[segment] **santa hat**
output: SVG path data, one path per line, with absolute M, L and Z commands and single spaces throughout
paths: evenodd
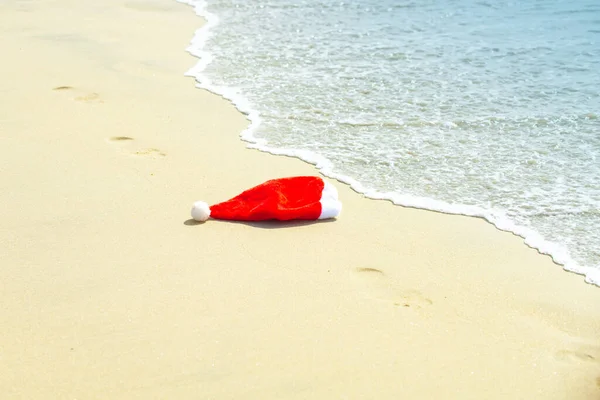
M 281 220 L 283 221 L 296 219 L 303 220 L 312 220 L 332 218 L 338 216 L 342 208 L 336 188 L 319 177 L 306 176 L 270 180 L 264 183 L 254 187 L 227 201 L 210 206 L 206 203 L 201 201 L 195 202 L 191 211 L 192 218 L 197 221 L 205 221 L 210 217 L 216 219 L 246 221 Z

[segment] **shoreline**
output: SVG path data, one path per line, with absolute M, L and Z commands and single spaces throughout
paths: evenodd
M 336 184 L 345 209 L 336 221 L 319 223 L 249 224 L 209 221 L 201 225 L 189 221 L 192 201 L 220 202 L 256 184 L 278 176 L 317 174 L 313 166 L 298 160 L 249 150 L 237 135 L 247 126 L 247 119 L 226 100 L 196 87 L 182 75 L 196 60 L 182 50 L 201 22 L 186 5 L 169 0 L 112 1 L 108 4 L 72 4 L 67 0 L 27 4 L 13 2 L 0 6 L 6 61 L 0 69 L 10 79 L 0 84 L 0 172 L 3 226 L 0 230 L 1 267 L 0 320 L 6 331 L 0 345 L 0 384 L 8 398 L 305 398 L 368 397 L 385 398 L 592 399 L 600 394 L 600 292 L 573 274 L 568 274 L 517 238 L 479 219 L 406 208 L 364 198 L 345 185 Z
M 385 193 L 366 187 L 352 177 L 331 171 L 331 161 L 320 154 L 309 151 L 271 147 L 266 140 L 255 137 L 254 133 L 262 123 L 259 112 L 250 106 L 246 98 L 230 87 L 214 85 L 204 71 L 215 57 L 204 48 L 212 29 L 218 25 L 219 17 L 207 10 L 205 1 L 189 0 L 175 0 L 191 7 L 198 16 L 208 22 L 195 32 L 187 51 L 199 60 L 185 75 L 196 79 L 197 87 L 206 90 L 227 100 L 248 119 L 249 124 L 239 135 L 249 149 L 255 149 L 271 155 L 295 158 L 314 166 L 318 173 L 348 186 L 357 193 L 372 200 L 386 200 L 398 206 L 453 215 L 481 218 L 500 231 L 510 233 L 522 239 L 524 245 L 551 258 L 554 263 L 566 272 L 582 276 L 585 283 L 600 287 L 600 270 L 591 266 L 583 266 L 575 261 L 564 246 L 545 239 L 535 230 L 516 223 L 505 215 L 504 211 L 499 212 L 473 205 L 453 204 L 444 201 L 392 192 Z

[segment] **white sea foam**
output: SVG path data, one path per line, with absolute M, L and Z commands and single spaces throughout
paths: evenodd
M 207 3 L 203 0 L 177 0 L 193 6 L 197 14 L 207 21 L 197 32 L 187 50 L 199 59 L 198 63 L 185 74 L 196 78 L 198 86 L 228 99 L 249 119 L 249 126 L 241 134 L 241 138 L 248 143 L 248 147 L 277 155 L 296 157 L 314 165 L 324 175 L 349 185 L 354 190 L 370 198 L 390 200 L 397 205 L 454 214 L 484 218 L 501 230 L 511 232 L 523 238 L 525 244 L 549 256 L 566 270 L 584 275 L 588 283 L 600 285 L 600 266 L 596 267 L 579 265 L 564 245 L 547 240 L 532 227 L 517 224 L 504 210 L 480 205 L 461 205 L 414 194 L 400 193 L 396 190 L 382 191 L 363 184 L 349 173 L 340 173 L 337 163 L 325 156 L 321 150 L 322 143 L 315 142 L 314 146 L 306 148 L 289 147 L 281 143 L 273 142 L 263 135 L 257 134 L 263 123 L 263 115 L 274 121 L 278 119 L 287 123 L 301 121 L 327 127 L 333 116 L 328 114 L 337 110 L 311 110 L 305 119 L 302 115 L 303 111 L 297 108 L 284 116 L 284 107 L 273 110 L 259 104 L 255 107 L 248 98 L 249 90 L 230 86 L 226 79 L 220 84 L 213 83 L 205 71 L 215 59 L 208 44 L 215 28 L 219 23 L 219 18 L 207 10 Z M 369 111 L 362 116 L 356 113 L 345 116 L 342 109 L 335 117 L 340 125 L 347 125 L 360 129 L 372 129 L 377 133 L 383 128 L 429 129 L 442 135 L 454 135 L 462 129 L 467 130 L 487 129 L 501 125 L 503 129 L 527 129 L 531 126 L 558 126 L 563 122 L 577 123 L 593 114 L 575 115 L 563 115 L 555 122 L 545 117 L 517 116 L 512 126 L 507 125 L 508 118 L 503 114 L 482 119 L 465 114 L 463 118 L 454 120 L 434 119 L 423 119 L 417 120 L 396 115 L 382 122 Z M 424 107 L 429 103 L 416 97 L 420 91 L 427 92 L 428 88 L 418 84 L 414 88 L 414 97 L 405 104 L 416 109 Z M 445 142 L 433 136 L 418 145 L 440 150 L 444 148 Z M 534 188 L 521 194 L 538 200 L 549 194 Z M 465 92 L 466 103 L 461 106 L 477 108 L 469 99 L 468 87 L 474 82 L 470 79 L 466 81 Z M 338 76 L 342 76 L 344 68 L 341 64 L 332 62 L 325 68 L 335 71 Z M 496 173 L 497 182 L 501 182 L 509 174 L 518 172 L 499 169 Z M 403 149 L 394 149 L 394 153 L 381 153 L 388 158 L 385 162 L 394 167 L 393 156 Z M 423 57 L 417 53 L 404 55 L 393 54 L 394 59 Z M 504 100 L 493 89 L 488 95 L 499 103 Z M 358 139 L 346 151 L 346 156 L 356 150 L 353 146 L 364 145 Z M 356 155 L 356 160 L 370 166 L 372 160 Z M 283 52 L 281 56 L 284 62 L 295 55 Z M 310 92 L 316 96 L 333 96 L 327 92 Z M 540 145 L 532 154 L 544 152 L 546 147 Z M 453 107 L 450 103 L 443 99 L 441 107 Z M 528 163 L 544 162 L 533 157 Z M 368 98 L 366 89 L 363 94 L 356 93 L 364 98 Z M 418 155 L 421 148 L 412 146 Z M 471 158 L 478 158 L 478 154 L 470 154 Z M 347 86 L 348 91 L 356 90 L 351 86 Z M 533 51 L 547 51 L 533 47 Z M 518 109 L 519 104 L 510 105 Z M 558 187 L 558 191 L 569 189 Z M 348 7 L 341 3 L 338 7 Z M 470 141 L 469 137 L 460 140 Z M 347 79 L 354 79 L 351 74 Z

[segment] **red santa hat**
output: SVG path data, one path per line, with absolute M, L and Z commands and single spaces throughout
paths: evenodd
M 246 221 L 280 220 L 284 221 L 296 219 L 303 220 L 312 220 L 332 218 L 338 216 L 342 208 L 336 188 L 319 177 L 309 176 L 302 176 L 270 180 L 264 183 L 254 187 L 227 201 L 210 206 L 206 203 L 201 201 L 195 202 L 191 211 L 192 218 L 197 221 L 205 221 L 210 217 L 216 219 Z

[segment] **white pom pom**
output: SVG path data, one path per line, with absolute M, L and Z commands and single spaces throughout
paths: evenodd
M 193 219 L 200 222 L 204 222 L 205 221 L 209 218 L 210 214 L 210 209 L 207 203 L 206 203 L 202 201 L 198 201 L 193 204 L 193 207 L 191 211 L 191 215 Z

